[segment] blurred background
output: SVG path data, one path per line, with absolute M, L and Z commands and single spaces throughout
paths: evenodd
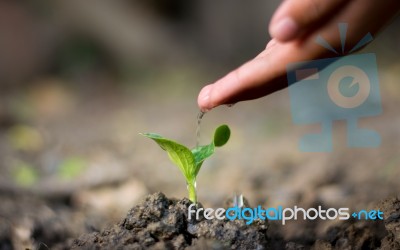
M 162 150 L 153 142 L 137 134 L 141 132 L 155 132 L 191 147 L 195 145 L 198 108 L 197 95 L 202 86 L 215 80 L 254 56 L 264 48 L 269 39 L 267 29 L 270 18 L 280 1 L 248 1 L 230 0 L 208 1 L 162 0 L 66 1 L 13 1 L 1 0 L 0 5 L 0 246 L 32 246 L 41 242 L 50 246 L 85 232 L 96 230 L 117 221 L 146 195 L 160 190 L 169 197 L 182 198 L 187 195 L 184 179 Z M 317 204 L 334 207 L 366 208 L 389 196 L 399 194 L 400 160 L 400 114 L 397 108 L 400 104 L 400 46 L 400 21 L 398 17 L 365 51 L 377 53 L 383 111 L 383 115 L 362 119 L 361 125 L 378 131 L 382 137 L 382 146 L 375 149 L 347 149 L 345 122 L 334 123 L 334 151 L 330 153 L 303 153 L 298 151 L 298 142 L 302 134 L 318 129 L 318 125 L 302 127 L 294 125 L 291 119 L 288 91 L 284 90 L 265 98 L 228 107 L 220 107 L 206 114 L 202 120 L 200 144 L 209 143 L 215 127 L 223 123 L 229 124 L 232 131 L 231 141 L 204 164 L 197 181 L 199 200 L 206 206 L 219 207 L 235 193 L 243 193 L 252 205 L 285 206 L 301 205 L 308 208 Z M 288 239 L 302 236 L 302 222 L 295 222 L 282 229 Z M 320 223 L 317 232 L 323 232 L 328 223 Z

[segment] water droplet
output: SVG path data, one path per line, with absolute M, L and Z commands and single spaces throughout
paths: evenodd
M 201 123 L 202 119 L 206 112 L 201 111 L 198 113 L 197 120 L 196 137 L 196 147 L 198 147 L 200 142 L 199 143 L 200 139 L 200 131 Z
M 233 198 L 233 205 L 234 207 L 238 207 L 240 208 L 244 206 L 243 196 L 241 193 L 239 196 L 235 194 Z

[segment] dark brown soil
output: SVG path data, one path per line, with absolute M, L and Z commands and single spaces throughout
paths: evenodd
M 315 239 L 310 229 L 310 239 L 301 239 L 290 241 L 283 240 L 283 236 L 274 231 L 273 227 L 269 228 L 269 221 L 259 221 L 247 226 L 244 221 L 240 220 L 231 221 L 227 220 L 207 220 L 202 217 L 198 222 L 194 219 L 188 220 L 188 208 L 191 203 L 188 199 L 179 200 L 167 199 L 163 193 L 156 193 L 146 197 L 141 203 L 131 209 L 125 218 L 118 224 L 101 231 L 83 235 L 77 239 L 56 246 L 55 249 L 317 249 L 400 249 L 400 200 L 396 198 L 387 199 L 380 204 L 378 208 L 385 213 L 385 221 L 356 221 L 350 220 L 330 228 L 322 239 Z
M 268 226 L 267 222 L 263 221 L 258 221 L 249 226 L 243 221 L 238 220 L 234 221 L 222 220 L 208 220 L 201 218 L 198 222 L 193 218 L 188 221 L 188 208 L 191 203 L 188 199 L 176 200 L 166 198 L 164 194 L 160 193 L 156 193 L 147 197 L 143 202 L 131 209 L 127 216 L 118 224 L 101 232 L 84 235 L 74 241 L 71 247 L 73 249 L 157 249 L 183 249 L 189 247 L 196 249 L 223 249 L 227 248 L 238 249 L 264 249 L 267 244 L 267 239 L 266 234 Z

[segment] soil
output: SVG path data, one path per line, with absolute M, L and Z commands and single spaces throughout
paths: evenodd
M 331 227 L 327 231 L 325 236 L 320 239 L 315 239 L 315 232 L 310 231 L 311 239 L 304 238 L 293 241 L 286 242 L 277 230 L 267 221 L 258 220 L 247 226 L 243 220 L 206 220 L 202 216 L 197 220 L 188 218 L 188 208 L 191 203 L 187 198 L 181 200 L 169 199 L 162 193 L 156 193 L 146 197 L 143 201 L 129 211 L 125 218 L 115 225 L 104 230 L 82 235 L 77 239 L 56 245 L 53 249 L 294 249 L 390 249 L 400 249 L 400 200 L 396 198 L 388 199 L 380 203 L 377 208 L 384 212 L 385 217 L 384 221 L 361 221 L 349 220 Z M 2 244 L 1 249 L 5 249 Z
M 202 215 L 197 222 L 193 216 L 189 221 L 188 216 L 188 207 L 192 204 L 188 199 L 176 200 L 166 198 L 164 194 L 160 193 L 156 193 L 146 197 L 144 201 L 130 210 L 126 217 L 118 224 L 103 231 L 85 235 L 74 241 L 71 247 L 73 249 L 145 249 L 149 248 L 154 249 L 183 249 L 189 247 L 195 249 L 223 249 L 227 248 L 238 249 L 264 249 L 267 244 L 267 239 L 266 235 L 268 227 L 268 222 L 259 220 L 248 226 L 244 221 L 240 220 L 231 221 L 227 220 L 206 220 Z

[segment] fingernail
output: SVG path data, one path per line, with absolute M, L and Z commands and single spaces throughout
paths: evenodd
M 281 41 L 286 41 L 290 40 L 296 36 L 298 32 L 298 26 L 296 22 L 291 18 L 290 17 L 286 17 L 276 22 L 276 24 L 272 25 L 270 32 L 270 34 L 272 37 L 277 39 Z
M 209 108 L 207 107 L 209 104 L 210 95 L 211 87 L 209 84 L 208 86 L 204 87 L 200 93 L 198 99 L 198 103 L 201 108 L 201 111 L 205 112 L 209 111 Z
M 207 86 L 205 87 L 204 87 L 199 96 L 199 100 L 203 101 L 207 101 L 210 97 L 210 92 L 211 86 Z

